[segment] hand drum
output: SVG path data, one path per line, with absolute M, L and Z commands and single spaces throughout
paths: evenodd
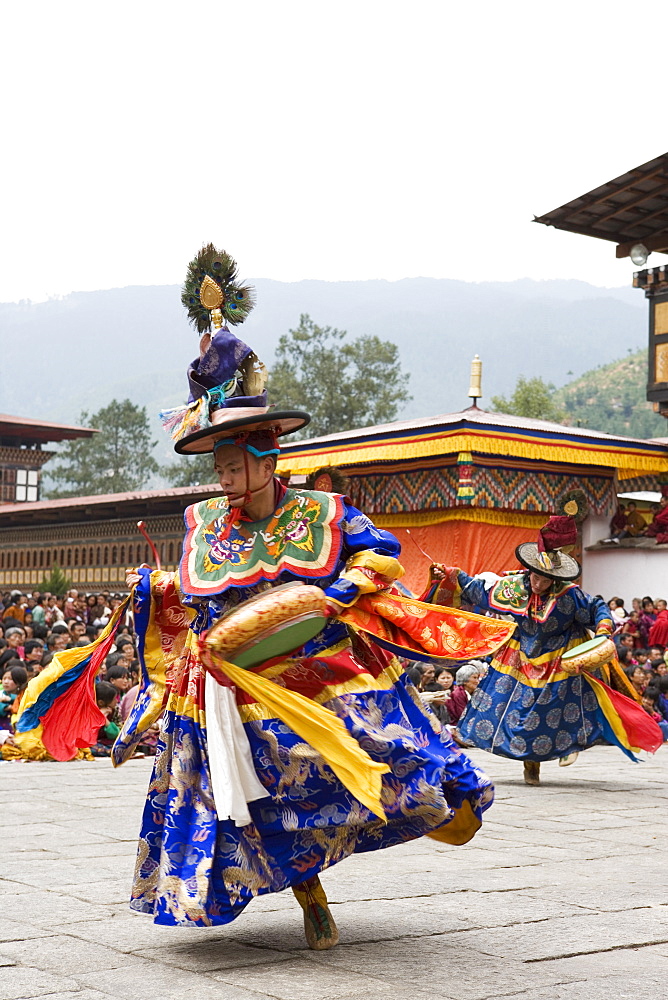
M 616 650 L 613 641 L 607 636 L 597 636 L 570 649 L 561 657 L 561 666 L 564 671 L 571 674 L 576 674 L 584 670 L 591 670 L 613 659 L 616 655 Z
M 271 589 L 244 602 L 226 615 L 209 630 L 205 640 L 206 645 L 227 660 L 245 669 L 250 669 L 278 656 L 288 656 L 318 634 L 326 625 L 328 618 L 326 611 L 327 601 L 323 590 L 316 586 L 301 584 L 295 581 Z

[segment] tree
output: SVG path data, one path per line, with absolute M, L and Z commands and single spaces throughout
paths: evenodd
M 556 390 L 554 384 L 545 382 L 541 377 L 527 378 L 520 376 L 510 400 L 500 396 L 492 396 L 491 403 L 494 411 L 530 418 L 559 422 L 563 420 L 564 414 L 555 402 L 553 396 Z
M 216 476 L 213 465 L 214 459 L 211 453 L 184 456 L 172 464 L 162 467 L 161 473 L 168 481 L 172 487 L 186 487 L 211 484 L 216 482 Z
M 64 596 L 73 586 L 72 582 L 55 562 L 52 567 L 49 575 L 44 577 L 37 587 L 41 593 L 50 593 L 59 596 Z
M 557 391 L 556 400 L 565 409 L 567 422 L 571 425 L 585 427 L 615 435 L 629 436 L 644 439 L 665 435 L 666 419 L 653 411 L 652 404 L 646 400 L 647 368 L 647 350 L 643 349 L 620 359 L 586 372 Z
M 88 438 L 68 442 L 59 453 L 60 464 L 49 470 L 49 477 L 57 486 L 46 494 L 51 498 L 134 491 L 143 487 L 151 475 L 159 471 L 158 464 L 150 454 L 156 443 L 151 437 L 146 408 L 134 405 L 127 399 L 121 402 L 115 400 L 93 415 L 83 412 L 78 420 L 81 425 L 98 428 L 99 432 Z
M 346 342 L 347 332 L 330 327 L 320 327 L 306 314 L 302 314 L 297 328 L 281 336 L 276 353 L 276 361 L 271 371 L 268 387 L 270 400 L 282 408 L 306 409 L 312 416 L 311 424 L 299 436 L 317 436 L 394 420 L 400 405 L 412 399 L 407 390 L 409 375 L 402 373 L 396 345 L 375 336 L 365 335 Z

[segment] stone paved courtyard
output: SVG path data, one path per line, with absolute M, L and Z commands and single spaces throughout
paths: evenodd
M 426 839 L 381 853 L 350 858 L 322 877 L 341 933 L 341 946 L 328 953 L 312 953 L 304 945 L 299 907 L 289 892 L 256 900 L 231 927 L 196 930 L 155 927 L 149 918 L 130 913 L 126 904 L 134 862 L 135 842 L 151 761 L 133 760 L 115 772 L 106 761 L 59 764 L 0 764 L 3 840 L 0 925 L 0 999 L 41 998 L 64 1000 L 191 998 L 195 1000 L 333 999 L 367 1000 L 479 1000 L 502 997 L 514 1000 L 662 1000 L 668 987 L 667 799 L 668 753 L 664 748 L 649 764 L 633 765 L 613 748 L 595 748 L 567 770 L 547 764 L 541 789 L 524 786 L 518 764 L 473 752 L 497 783 L 497 800 L 472 844 L 453 849 Z

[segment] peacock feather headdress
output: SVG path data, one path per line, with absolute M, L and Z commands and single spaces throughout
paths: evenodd
M 254 290 L 251 286 L 238 280 L 236 261 L 227 252 L 218 250 L 212 243 L 203 246 L 194 259 L 190 261 L 182 291 L 181 300 L 188 313 L 189 319 L 200 334 L 210 331 L 212 327 L 220 328 L 224 321 L 236 326 L 246 319 L 255 304 Z
M 309 423 L 309 415 L 301 411 L 269 410 L 266 391 L 267 369 L 252 349 L 231 332 L 228 326 L 242 324 L 254 306 L 254 289 L 238 280 L 236 263 L 231 255 L 209 243 L 204 246 L 189 264 L 181 298 L 191 322 L 201 335 L 199 354 L 188 367 L 189 401 L 184 405 L 164 410 L 160 414 L 163 425 L 175 441 L 175 450 L 181 454 L 211 452 L 216 441 L 229 439 L 231 431 L 246 434 L 259 430 L 270 430 L 274 436 L 291 432 Z

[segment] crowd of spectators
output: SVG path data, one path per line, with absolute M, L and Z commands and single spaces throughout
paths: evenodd
M 59 651 L 88 645 L 99 637 L 122 601 L 119 595 L 106 593 L 84 595 L 71 589 L 64 597 L 45 593 L 6 592 L 0 595 L 0 672 L 2 680 L 0 694 L 0 745 L 14 745 L 12 718 L 16 712 L 29 681 L 44 670 Z M 92 756 L 108 756 L 114 740 L 131 709 L 139 689 L 139 666 L 136 650 L 136 641 L 130 624 L 121 622 L 115 641 L 96 679 L 96 702 L 107 722 L 100 728 L 97 742 L 89 749 Z M 151 731 L 138 753 L 154 753 L 157 739 L 156 731 Z
M 623 598 L 613 597 L 608 602 L 616 627 L 614 638 L 620 663 L 623 667 L 645 710 L 657 721 L 664 735 L 664 740 L 668 742 L 668 611 L 666 599 L 640 598 L 633 598 L 630 609 L 626 608 Z
M 664 489 L 658 507 L 652 513 L 648 521 L 639 510 L 634 501 L 629 501 L 625 504 L 620 502 L 610 524 L 610 532 L 609 537 L 603 540 L 604 544 L 619 544 L 623 540 L 643 537 L 654 538 L 657 544 L 668 544 L 668 494 Z

